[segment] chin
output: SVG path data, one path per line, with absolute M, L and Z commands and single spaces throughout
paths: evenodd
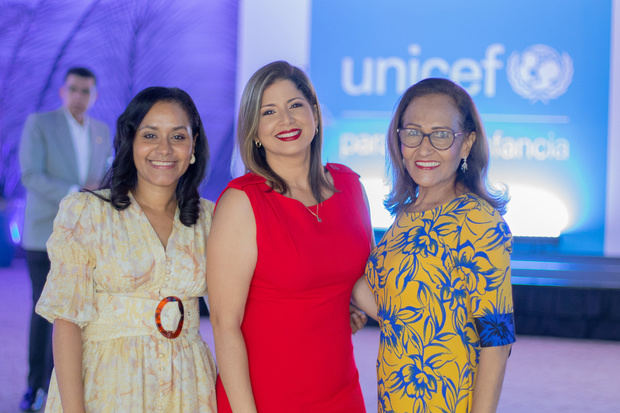
M 178 183 L 179 179 L 161 178 L 152 178 L 154 179 L 149 179 L 147 180 L 148 184 L 159 187 L 175 187 Z

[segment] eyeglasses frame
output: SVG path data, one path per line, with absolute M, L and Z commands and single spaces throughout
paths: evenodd
M 416 148 L 422 145 L 423 141 L 427 137 L 430 144 L 434 149 L 441 151 L 448 150 L 453 146 L 457 136 L 464 135 L 468 132 L 460 131 L 456 132 L 451 130 L 449 130 L 452 134 L 452 141 L 448 147 L 444 148 L 437 148 L 433 143 L 431 139 L 431 135 L 436 132 L 447 131 L 444 129 L 440 130 L 436 130 L 429 133 L 424 133 L 421 129 L 413 128 L 397 128 L 396 131 L 400 144 L 408 148 Z M 419 131 L 422 135 L 422 137 L 419 144 L 414 146 L 410 146 L 405 144 L 402 140 L 400 134 L 400 130 L 415 130 Z

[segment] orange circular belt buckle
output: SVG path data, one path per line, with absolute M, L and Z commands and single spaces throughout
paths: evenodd
M 161 334 L 167 338 L 172 339 L 177 338 L 181 333 L 184 321 L 184 308 L 182 302 L 178 297 L 173 296 L 169 296 L 162 299 L 159 303 L 156 309 L 155 316 L 155 321 L 158 329 Z M 164 329 L 161 322 L 161 313 L 166 304 L 170 302 L 178 302 L 178 306 L 181 316 L 177 328 L 173 331 Z

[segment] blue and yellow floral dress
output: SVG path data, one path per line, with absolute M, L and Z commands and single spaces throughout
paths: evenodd
M 470 412 L 480 347 L 507 345 L 515 341 L 510 271 L 511 233 L 500 214 L 485 201 L 473 194 L 465 194 L 433 209 L 422 212 L 400 214 L 371 254 L 366 269 L 366 277 L 377 301 L 381 333 L 377 364 L 379 411 L 399 413 L 410 412 Z

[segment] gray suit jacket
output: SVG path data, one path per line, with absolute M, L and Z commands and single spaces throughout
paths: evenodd
M 66 196 L 73 185 L 80 185 L 75 151 L 68 123 L 62 108 L 51 112 L 33 114 L 28 117 L 23 130 L 19 154 L 23 184 L 27 191 L 22 244 L 23 249 L 45 251 L 45 244 L 52 231 L 53 221 L 57 213 L 60 201 Z M 105 123 L 90 118 L 90 160 L 86 186 L 98 186 L 108 166 L 108 159 L 111 153 L 111 146 L 109 128 Z

